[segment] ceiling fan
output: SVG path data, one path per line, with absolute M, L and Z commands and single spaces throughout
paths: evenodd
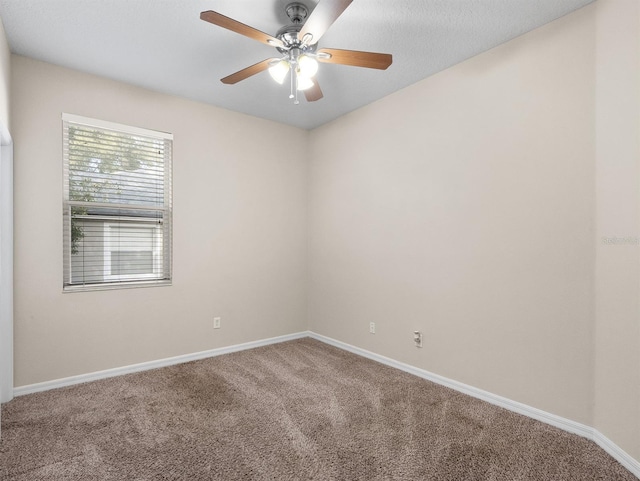
M 321 0 L 310 15 L 307 7 L 299 2 L 290 3 L 284 8 L 292 24 L 283 27 L 273 36 L 265 33 L 214 11 L 205 11 L 200 14 L 201 19 L 276 48 L 281 56 L 266 59 L 221 79 L 224 84 L 234 84 L 268 69 L 271 75 L 281 85 L 290 73 L 290 97 L 298 105 L 298 91 L 303 91 L 307 101 L 312 102 L 322 98 L 323 94 L 316 78 L 319 62 L 338 64 L 384 70 L 392 64 L 392 55 L 388 54 L 326 48 L 318 49 L 318 41 L 350 4 L 354 0 Z

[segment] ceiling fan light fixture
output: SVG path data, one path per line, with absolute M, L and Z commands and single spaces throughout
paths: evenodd
M 300 74 L 305 77 L 310 78 L 316 74 L 318 70 L 318 62 L 313 58 L 307 55 L 302 54 L 298 59 L 298 66 Z
M 314 86 L 314 82 L 311 78 L 298 73 L 297 78 L 297 90 L 301 90 L 299 91 L 305 90 Z
M 268 69 L 271 76 L 274 80 L 280 84 L 283 84 L 285 78 L 290 69 L 289 62 L 283 59 L 272 66 Z

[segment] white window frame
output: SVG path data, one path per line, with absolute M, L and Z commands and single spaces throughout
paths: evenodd
M 165 206 L 161 209 L 154 209 L 142 207 L 142 210 L 156 210 L 162 212 L 162 218 L 168 222 L 168 229 L 164 230 L 164 235 L 155 236 L 153 256 L 154 274 L 121 275 L 111 275 L 110 252 L 104 245 L 104 260 L 105 266 L 103 282 L 87 284 L 73 284 L 71 241 L 65 241 L 64 259 L 65 279 L 63 283 L 63 292 L 68 292 L 162 286 L 168 286 L 172 284 L 172 165 L 172 147 L 173 135 L 169 133 L 141 128 L 122 124 L 65 113 L 62 113 L 63 124 L 68 122 L 83 126 L 114 131 L 132 135 L 136 135 L 169 141 L 169 151 L 164 163 L 165 187 Z M 66 239 L 71 239 L 71 211 L 74 206 L 79 206 L 82 202 L 70 201 L 67 160 L 65 156 L 63 164 L 66 170 L 63 176 L 63 221 Z M 105 222 L 105 231 L 108 226 L 123 225 L 120 220 L 125 220 L 133 225 L 139 225 L 146 222 L 150 222 L 150 228 L 161 229 L 164 222 L 158 223 L 158 219 L 131 218 L 123 219 L 115 218 Z M 141 210 L 135 205 L 128 205 L 90 203 L 94 207 L 118 208 L 129 210 Z M 69 149 L 65 139 L 64 149 Z M 107 254 L 109 262 L 107 271 Z

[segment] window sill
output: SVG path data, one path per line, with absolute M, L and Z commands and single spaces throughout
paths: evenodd
M 108 283 L 79 285 L 69 285 L 63 287 L 63 293 L 94 291 L 113 290 L 136 288 L 163 287 L 172 285 L 172 280 L 155 280 L 153 281 L 136 281 L 126 282 Z

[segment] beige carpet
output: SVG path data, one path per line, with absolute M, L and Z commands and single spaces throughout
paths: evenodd
M 581 480 L 633 481 L 637 479 L 592 442 L 377 363 L 307 338 L 166 368 L 20 397 L 3 405 L 0 480 L 358 480 Z

